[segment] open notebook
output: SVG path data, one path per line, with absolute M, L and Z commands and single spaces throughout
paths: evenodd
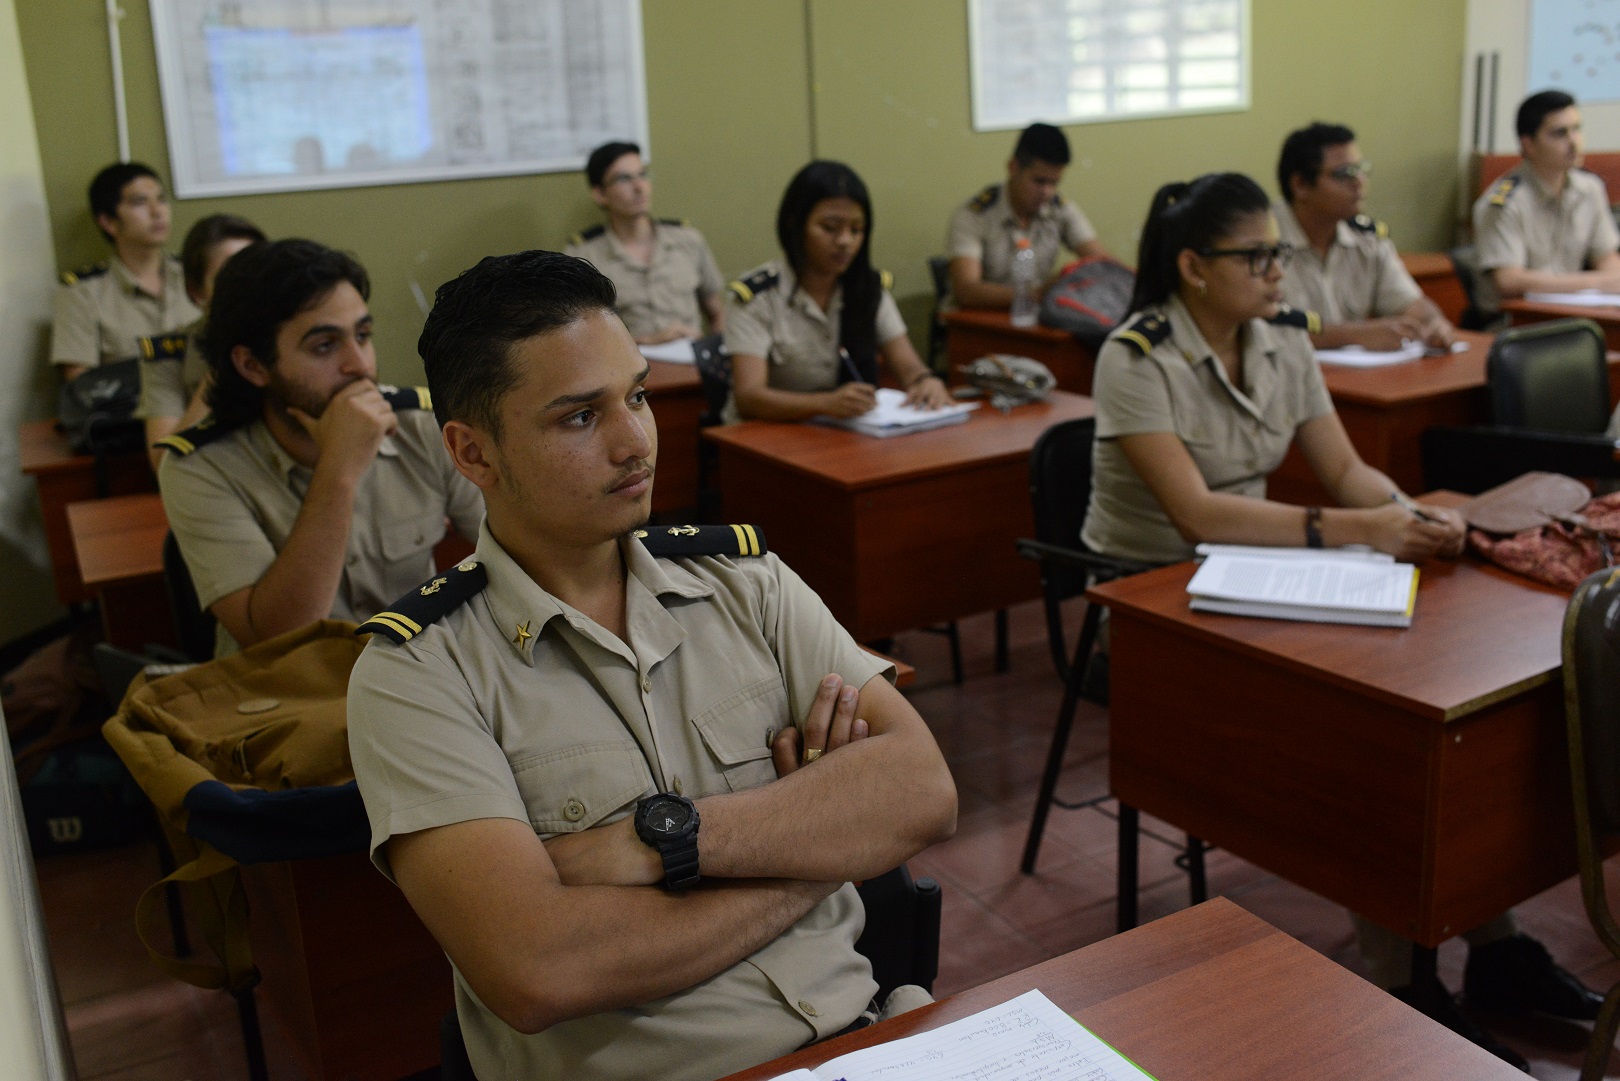
M 1246 547 L 1199 546 L 1206 558 L 1187 586 L 1192 610 L 1290 620 L 1409 628 L 1415 607 L 1419 571 L 1414 565 L 1398 563 L 1382 553 L 1312 549 L 1269 549 Z
M 979 406 L 978 402 L 958 403 L 931 410 L 912 407 L 906 404 L 905 392 L 892 388 L 876 388 L 876 405 L 866 413 L 852 418 L 814 417 L 814 422 L 843 428 L 881 437 L 905 434 L 965 422 L 969 414 Z
M 1058 1008 L 1037 989 L 997 1006 L 931 1031 L 861 1050 L 829 1061 L 813 1071 L 799 1070 L 778 1076 L 774 1081 L 985 1081 L 1042 1081 L 1073 1078 L 1088 1081 L 1154 1081 L 1151 1077 Z
M 1620 294 L 1602 292 L 1595 290 L 1582 290 L 1577 292 L 1561 293 L 1548 293 L 1532 292 L 1525 295 L 1525 301 L 1583 307 L 1620 307 Z

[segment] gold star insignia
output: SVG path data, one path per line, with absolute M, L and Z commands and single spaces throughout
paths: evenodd
M 533 635 L 529 629 L 531 621 L 526 621 L 518 626 L 513 642 L 520 650 Z

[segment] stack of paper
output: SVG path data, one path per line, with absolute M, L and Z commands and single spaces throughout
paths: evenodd
M 905 392 L 892 388 L 876 388 L 876 405 L 866 413 L 852 418 L 814 417 L 815 422 L 844 428 L 870 435 L 884 437 L 920 431 L 965 422 L 969 414 L 979 406 L 978 402 L 957 403 L 932 410 L 907 406 Z
M 1381 553 L 1328 551 L 1313 549 L 1214 548 L 1187 586 L 1192 610 L 1280 619 L 1409 628 L 1414 610 L 1418 581 L 1417 567 L 1396 562 Z
M 829 1061 L 814 1071 L 800 1070 L 778 1076 L 774 1081 L 933 1081 L 1059 1081 L 1154 1081 L 1151 1077 L 1066 1014 L 1038 991 L 1030 991 L 1008 1002 L 931 1031 L 861 1050 Z
M 645 359 L 688 364 L 696 363 L 692 339 L 682 338 L 663 343 L 639 345 L 639 349 Z
M 1595 290 L 1583 290 L 1570 293 L 1526 293 L 1525 300 L 1532 302 L 1584 307 L 1620 307 L 1620 294 L 1602 292 Z
M 1397 364 L 1422 358 L 1426 354 L 1425 346 L 1420 342 L 1408 341 L 1400 349 L 1387 351 L 1369 350 L 1359 346 L 1348 346 L 1340 348 L 1316 350 L 1316 358 L 1319 362 L 1344 366 L 1368 368 Z

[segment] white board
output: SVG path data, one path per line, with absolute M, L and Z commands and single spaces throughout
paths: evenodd
M 1620 0 L 1533 0 L 1531 7 L 1529 54 L 1529 85 L 1537 89 L 1553 87 L 1567 91 L 1583 102 L 1620 101 Z
M 174 190 L 180 198 L 399 183 L 580 169 L 591 148 L 612 139 L 637 140 L 647 152 L 646 93 L 639 0 L 230 0 L 150 0 Z

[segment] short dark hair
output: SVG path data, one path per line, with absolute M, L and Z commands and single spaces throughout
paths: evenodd
M 1270 210 L 1270 201 L 1261 187 L 1250 177 L 1236 172 L 1203 175 L 1188 183 L 1175 182 L 1162 186 L 1155 195 L 1141 234 L 1136 282 L 1129 312 L 1164 303 L 1177 292 L 1180 281 L 1178 258 L 1181 250 L 1212 248 L 1225 238 L 1244 215 Z
M 1355 133 L 1345 125 L 1314 122 L 1307 127 L 1294 131 L 1284 140 L 1277 168 L 1277 176 L 1281 195 L 1286 202 L 1293 203 L 1291 180 L 1297 176 L 1309 183 L 1314 183 L 1320 175 L 1325 151 L 1328 147 L 1341 146 L 1355 141 Z
M 236 215 L 222 213 L 206 216 L 198 220 L 188 232 L 183 243 L 180 256 L 186 285 L 193 292 L 199 292 L 202 287 L 210 252 L 216 245 L 228 240 L 245 240 L 251 243 L 263 243 L 268 239 L 258 227 L 246 219 Z
M 1033 123 L 1022 131 L 1014 149 L 1014 158 L 1021 167 L 1028 167 L 1036 161 L 1058 166 L 1067 166 L 1071 160 L 1071 152 L 1068 139 L 1061 129 L 1047 123 Z
M 585 260 L 550 251 L 534 250 L 487 258 L 439 287 L 418 343 L 439 425 L 455 419 L 486 430 L 497 440 L 501 438 L 500 405 L 522 374 L 510 363 L 513 345 L 567 325 L 589 313 L 614 310 L 617 298 L 613 282 Z
M 304 238 L 254 244 L 231 257 L 217 276 L 203 335 L 203 351 L 214 377 L 207 400 L 217 425 L 234 428 L 260 418 L 264 391 L 248 382 L 236 369 L 231 356 L 236 346 L 245 346 L 257 361 L 269 368 L 277 361 L 276 337 L 282 325 L 324 299 L 337 285 L 348 281 L 364 299 L 369 297 L 370 280 L 364 268 L 350 255 Z
M 592 151 L 586 162 L 586 177 L 590 187 L 597 188 L 602 186 L 608 170 L 615 161 L 627 154 L 640 154 L 640 147 L 633 142 L 615 141 L 601 145 Z
M 96 174 L 89 187 L 88 194 L 90 209 L 98 229 L 110 242 L 113 238 L 99 223 L 100 216 L 108 216 L 116 218 L 125 187 L 134 180 L 147 176 L 161 183 L 161 179 L 153 169 L 139 162 L 120 162 L 106 167 Z
M 1576 105 L 1576 99 L 1565 91 L 1550 89 L 1533 94 L 1522 102 L 1517 111 L 1515 125 L 1517 134 L 1521 137 L 1535 137 L 1548 115 Z

